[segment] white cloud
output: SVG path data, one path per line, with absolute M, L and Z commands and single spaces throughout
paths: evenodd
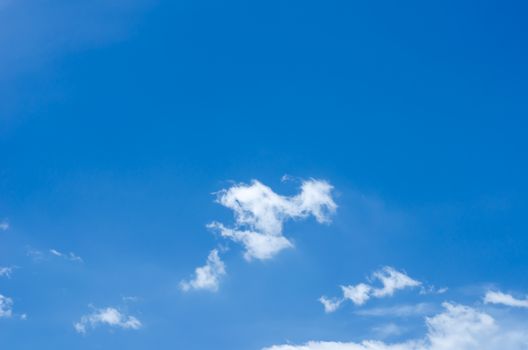
M 208 225 L 209 228 L 217 229 L 220 233 L 222 237 L 229 238 L 238 243 L 240 243 L 244 246 L 246 250 L 244 254 L 245 259 L 249 261 L 254 258 L 262 260 L 270 259 L 280 251 L 284 249 L 293 247 L 293 244 L 285 237 L 281 235 L 270 235 L 252 231 L 246 231 L 227 228 L 221 223 L 214 222 Z
M 343 290 L 343 295 L 344 299 L 348 299 L 352 301 L 356 305 L 362 305 L 369 300 L 371 291 L 372 291 L 372 287 L 363 283 L 361 283 L 355 286 L 341 286 L 342 292 Z
M 0 318 L 8 318 L 12 316 L 12 311 L 13 303 L 12 299 L 1 294 L 0 295 Z
M 0 231 L 4 231 L 8 230 L 10 226 L 8 221 L 5 219 L 1 221 L 0 222 Z
M 509 294 L 507 294 L 500 292 L 488 291 L 483 299 L 486 304 L 500 304 L 513 307 L 528 308 L 528 298 L 522 299 L 518 299 Z
M 319 299 L 324 306 L 326 312 L 332 312 L 337 310 L 344 300 L 349 300 L 359 306 L 364 304 L 371 298 L 380 298 L 392 296 L 397 290 L 416 287 L 421 285 L 421 282 L 415 280 L 404 273 L 398 271 L 391 267 L 387 266 L 379 270 L 374 272 L 371 279 L 380 281 L 382 285 L 381 287 L 377 288 L 368 284 L 362 283 L 355 285 L 341 286 L 343 297 L 340 299 L 334 299 L 333 307 L 328 307 L 326 302 L 330 299 L 323 296 Z
M 70 261 L 77 262 L 83 262 L 83 259 L 72 252 L 67 253 L 63 253 L 55 249 L 50 249 L 49 252 L 51 254 L 54 256 L 63 258 Z
M 329 313 L 333 312 L 338 309 L 343 301 L 342 299 L 336 299 L 338 298 L 330 299 L 324 296 L 323 296 L 319 298 L 319 301 L 323 304 L 325 311 L 325 312 Z
M 410 287 L 418 287 L 422 283 L 411 278 L 407 275 L 394 269 L 394 268 L 386 266 L 381 270 L 374 273 L 373 277 L 378 280 L 383 284 L 383 287 L 378 289 L 373 289 L 372 296 L 379 297 L 392 296 L 396 290 L 404 289 Z
M 444 303 L 444 311 L 434 316 L 426 319 L 427 333 L 423 338 L 412 339 L 399 343 L 387 343 L 377 340 L 367 340 L 357 343 L 350 342 L 312 341 L 302 345 L 277 345 L 266 348 L 263 350 L 501 350 L 505 349 L 512 350 L 526 350 L 528 345 L 528 329 L 526 324 L 518 324 L 513 325 L 509 322 L 504 322 L 494 319 L 491 315 L 467 306 Z
M 5 277 L 10 278 L 12 273 L 14 269 L 13 267 L 0 267 L 0 277 Z
M 195 269 L 195 274 L 192 280 L 188 281 L 183 281 L 180 283 L 180 287 L 183 291 L 196 290 L 202 290 L 217 291 L 219 286 L 220 278 L 226 274 L 225 266 L 218 254 L 218 250 L 214 249 L 209 254 L 205 265 Z
M 250 184 L 241 184 L 235 185 L 228 189 L 218 192 L 217 202 L 234 211 L 235 221 L 235 228 L 229 228 L 220 223 L 214 222 L 207 226 L 218 230 L 222 236 L 241 244 L 245 247 L 245 257 L 248 261 L 254 258 L 262 260 L 271 258 L 284 249 L 294 246 L 283 234 L 283 225 L 286 220 L 293 219 L 302 219 L 312 215 L 320 223 L 330 222 L 330 214 L 334 213 L 337 207 L 331 195 L 333 188 L 328 182 L 313 179 L 302 182 L 300 193 L 294 196 L 282 196 L 277 194 L 270 188 L 255 180 Z
M 111 306 L 107 308 L 94 310 L 91 314 L 82 316 L 79 322 L 74 323 L 75 330 L 79 333 L 86 333 L 88 328 L 95 328 L 100 325 L 104 325 L 116 328 L 136 330 L 142 328 L 142 324 L 135 316 L 127 316 Z

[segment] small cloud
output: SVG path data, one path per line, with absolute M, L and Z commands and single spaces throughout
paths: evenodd
M 484 303 L 489 304 L 499 304 L 508 306 L 513 307 L 524 308 L 528 308 L 528 298 L 518 299 L 513 296 L 509 294 L 503 293 L 499 291 L 496 292 L 492 291 L 488 291 L 484 298 Z
M 373 296 L 380 298 L 381 297 L 392 296 L 396 290 L 415 287 L 421 285 L 421 282 L 414 280 L 404 273 L 398 271 L 391 267 L 386 266 L 382 270 L 378 271 L 373 274 L 373 278 L 379 280 L 383 285 L 383 287 L 378 289 L 373 289 Z
M 61 257 L 63 256 L 63 254 L 54 249 L 50 249 L 49 252 L 53 255 Z
M 391 296 L 398 290 L 420 286 L 421 282 L 415 280 L 404 273 L 400 272 L 393 268 L 385 265 L 381 270 L 375 271 L 372 275 L 371 280 L 376 280 L 382 283 L 382 287 L 377 287 L 364 283 L 360 283 L 356 285 L 351 285 L 341 286 L 343 296 L 341 299 L 333 299 L 334 301 L 329 309 L 327 306 L 322 300 L 329 301 L 325 296 L 319 299 L 323 304 L 326 312 L 332 312 L 338 309 L 344 300 L 350 300 L 354 304 L 359 306 L 364 304 L 371 298 L 382 298 Z M 339 303 L 335 302 L 339 300 Z
M 12 299 L 1 294 L 0 295 L 0 318 L 10 318 L 12 315 L 13 300 Z
M 84 262 L 83 259 L 72 252 L 67 253 L 63 253 L 56 249 L 50 249 L 47 251 L 42 251 L 29 247 L 27 250 L 26 255 L 31 258 L 36 262 L 40 262 L 45 260 L 49 260 L 51 258 L 61 258 L 68 261 L 81 263 Z
M 335 299 L 330 299 L 324 296 L 323 296 L 319 298 L 319 300 L 323 305 L 326 313 L 331 313 L 337 310 L 340 306 L 343 300 L 341 299 L 333 298 Z
M 422 295 L 437 294 L 437 295 L 446 293 L 449 290 L 448 287 L 438 288 L 438 290 L 435 286 L 429 285 L 422 285 L 420 289 L 420 294 Z
M 114 328 L 129 329 L 136 330 L 141 328 L 142 324 L 136 317 L 127 315 L 124 314 L 115 308 L 111 307 L 101 309 L 97 309 L 90 314 L 82 316 L 79 322 L 74 323 L 74 328 L 78 333 L 85 334 L 89 328 L 93 329 L 99 326 L 108 326 Z
M 67 253 L 63 253 L 55 249 L 51 249 L 50 248 L 49 253 L 54 256 L 63 258 L 69 261 L 76 262 L 83 262 L 83 259 L 72 252 Z
M 14 270 L 14 267 L 0 267 L 0 277 L 5 277 L 10 278 Z
M 183 281 L 180 283 L 180 287 L 183 291 L 200 290 L 217 291 L 219 286 L 220 278 L 226 274 L 225 265 L 219 256 L 217 249 L 213 249 L 209 254 L 205 265 L 195 269 L 194 277 L 189 281 Z

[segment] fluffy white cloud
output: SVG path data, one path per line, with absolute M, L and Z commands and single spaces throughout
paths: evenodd
M 89 327 L 94 328 L 100 325 L 104 325 L 116 328 L 127 329 L 132 329 L 136 330 L 142 327 L 141 323 L 135 316 L 127 316 L 111 306 L 107 308 L 94 310 L 91 314 L 82 316 L 79 322 L 74 323 L 75 330 L 79 333 L 85 333 Z
M 312 341 L 302 345 L 277 345 L 266 348 L 263 350 L 501 350 L 505 349 L 512 350 L 526 350 L 528 346 L 528 328 L 526 324 L 519 324 L 511 325 L 510 321 L 501 322 L 486 313 L 467 306 L 444 303 L 444 311 L 434 316 L 426 319 L 427 332 L 424 337 L 403 342 L 391 344 L 375 340 L 368 340 L 358 343 Z
M 343 298 L 350 300 L 356 305 L 362 305 L 369 300 L 371 291 L 372 291 L 372 287 L 363 283 L 361 283 L 355 286 L 341 286 L 343 294 Z
M 1 294 L 0 295 L 0 318 L 8 318 L 12 316 L 12 311 L 13 303 L 12 299 Z
M 362 283 L 355 285 L 341 286 L 343 295 L 341 299 L 333 299 L 332 304 L 328 303 L 329 299 L 323 296 L 319 300 L 323 305 L 326 312 L 332 312 L 338 309 L 344 300 L 350 300 L 356 305 L 362 305 L 367 302 L 370 298 L 381 298 L 391 296 L 398 290 L 420 286 L 421 282 L 415 280 L 404 273 L 398 271 L 391 267 L 387 266 L 373 273 L 371 279 L 381 282 L 381 287 L 375 287 L 368 284 Z
M 509 294 L 506 294 L 499 291 L 497 292 L 492 291 L 488 291 L 483 299 L 486 304 L 500 304 L 513 307 L 528 308 L 528 298 L 522 299 L 518 299 Z
M 343 301 L 342 299 L 334 298 L 335 299 L 330 299 L 324 296 L 323 296 L 319 298 L 319 301 L 323 304 L 325 311 L 325 312 L 329 313 L 333 312 L 338 309 Z
M 407 275 L 392 268 L 387 266 L 381 270 L 374 273 L 373 277 L 378 280 L 383 284 L 383 287 L 378 289 L 373 289 L 372 296 L 379 297 L 392 296 L 396 290 L 404 289 L 410 287 L 416 287 L 422 284 L 421 283 L 411 278 Z
M 254 258 L 264 260 L 272 258 L 275 254 L 284 249 L 293 247 L 293 244 L 285 237 L 281 235 L 270 235 L 257 232 L 232 229 L 226 227 L 220 223 L 214 222 L 208 225 L 209 228 L 217 229 L 220 233 L 222 237 L 228 238 L 236 242 L 241 244 L 245 247 L 244 258 L 249 261 Z
M 183 281 L 180 283 L 180 287 L 183 291 L 196 290 L 201 290 L 218 291 L 219 283 L 221 277 L 226 274 L 225 266 L 223 262 L 219 257 L 218 250 L 214 249 L 209 254 L 205 265 L 195 269 L 195 276 L 189 281 Z
M 312 215 L 320 223 L 328 222 L 332 213 L 336 210 L 337 206 L 332 197 L 333 188 L 328 182 L 314 179 L 302 182 L 300 193 L 294 196 L 282 196 L 277 194 L 270 188 L 255 180 L 248 184 L 241 184 L 235 185 L 228 189 L 217 192 L 217 202 L 234 211 L 235 221 L 235 226 L 231 228 L 225 227 L 222 223 L 212 222 L 208 227 L 218 230 L 222 236 L 241 244 L 245 247 L 245 257 L 248 261 L 254 258 L 262 260 L 271 258 L 284 249 L 294 246 L 283 234 L 283 225 L 286 220 L 293 219 L 302 219 Z

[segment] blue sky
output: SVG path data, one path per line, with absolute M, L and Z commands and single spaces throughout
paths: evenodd
M 527 5 L 519 1 L 401 1 L 268 1 L 263 3 L 196 1 L 0 1 L 0 347 L 8 349 L 184 349 L 363 350 L 528 349 L 527 200 L 526 128 L 528 82 Z

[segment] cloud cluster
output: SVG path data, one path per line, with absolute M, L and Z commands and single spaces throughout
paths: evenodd
M 488 291 L 483 299 L 486 304 L 500 304 L 513 307 L 528 308 L 528 298 L 522 299 L 518 299 L 509 294 L 504 293 L 499 291 Z
M 187 281 L 183 281 L 180 283 L 180 287 L 183 291 L 196 290 L 201 290 L 218 291 L 219 283 L 221 277 L 226 274 L 225 265 L 219 256 L 217 249 L 213 249 L 209 254 L 205 265 L 200 267 L 196 268 L 193 279 Z
M 513 350 L 524 350 L 528 348 L 528 337 L 527 324 L 518 324 L 513 326 L 506 320 L 497 320 L 487 313 L 468 306 L 444 303 L 442 312 L 432 317 L 426 319 L 427 332 L 424 337 L 391 344 L 375 340 L 367 340 L 357 343 L 351 342 L 312 341 L 302 345 L 277 345 L 266 348 L 263 350 L 455 350 L 500 350 L 504 349 Z
M 1 294 L 0 295 L 0 318 L 7 318 L 11 317 L 13 313 L 12 312 L 13 303 L 12 299 Z
M 233 226 L 229 227 L 219 222 L 210 222 L 207 227 L 219 233 L 221 237 L 228 239 L 243 246 L 244 250 L 244 258 L 248 261 L 255 259 L 260 260 L 271 259 L 283 250 L 295 246 L 283 233 L 284 223 L 288 220 L 298 220 L 313 216 L 318 223 L 326 223 L 330 221 L 330 216 L 338 208 L 332 197 L 333 187 L 326 181 L 311 179 L 302 182 L 299 193 L 293 196 L 283 196 L 276 193 L 269 187 L 254 179 L 250 184 L 240 183 L 218 192 L 216 202 L 233 211 L 235 221 Z M 220 259 L 216 249 L 210 253 L 206 265 L 196 268 L 194 278 L 189 281 L 182 281 L 179 286 L 183 291 L 196 290 L 218 291 L 220 277 L 226 274 L 224 264 Z
M 134 316 L 128 316 L 122 313 L 115 308 L 111 307 L 108 307 L 103 309 L 97 309 L 91 314 L 82 316 L 79 322 L 75 322 L 74 327 L 77 332 L 82 334 L 86 333 L 88 328 L 95 328 L 100 325 L 104 325 L 115 328 L 128 329 L 136 330 L 141 328 L 142 326 L 141 322 Z
M 330 222 L 330 214 L 334 213 L 337 207 L 332 197 L 333 188 L 328 182 L 314 179 L 302 182 L 300 193 L 294 196 L 282 196 L 275 193 L 271 188 L 254 179 L 250 184 L 241 184 L 235 185 L 228 189 L 217 192 L 217 202 L 234 211 L 235 225 L 231 228 L 217 222 L 210 223 L 208 227 L 218 230 L 221 236 L 232 240 L 244 246 L 245 250 L 244 257 L 248 260 L 256 259 L 263 260 L 270 259 L 284 249 L 293 247 L 293 243 L 283 235 L 283 223 L 288 220 L 302 219 L 312 216 L 320 223 Z
M 382 286 L 376 287 L 365 283 L 361 283 L 354 285 L 341 286 L 343 297 L 330 299 L 323 295 L 319 300 L 324 306 L 325 312 L 330 313 L 336 311 L 344 301 L 349 300 L 356 305 L 360 306 L 364 304 L 371 298 L 380 298 L 392 296 L 398 290 L 420 286 L 421 282 L 414 280 L 406 274 L 395 269 L 393 267 L 385 266 L 381 270 L 375 271 L 372 275 L 371 280 L 376 280 L 380 282 Z

